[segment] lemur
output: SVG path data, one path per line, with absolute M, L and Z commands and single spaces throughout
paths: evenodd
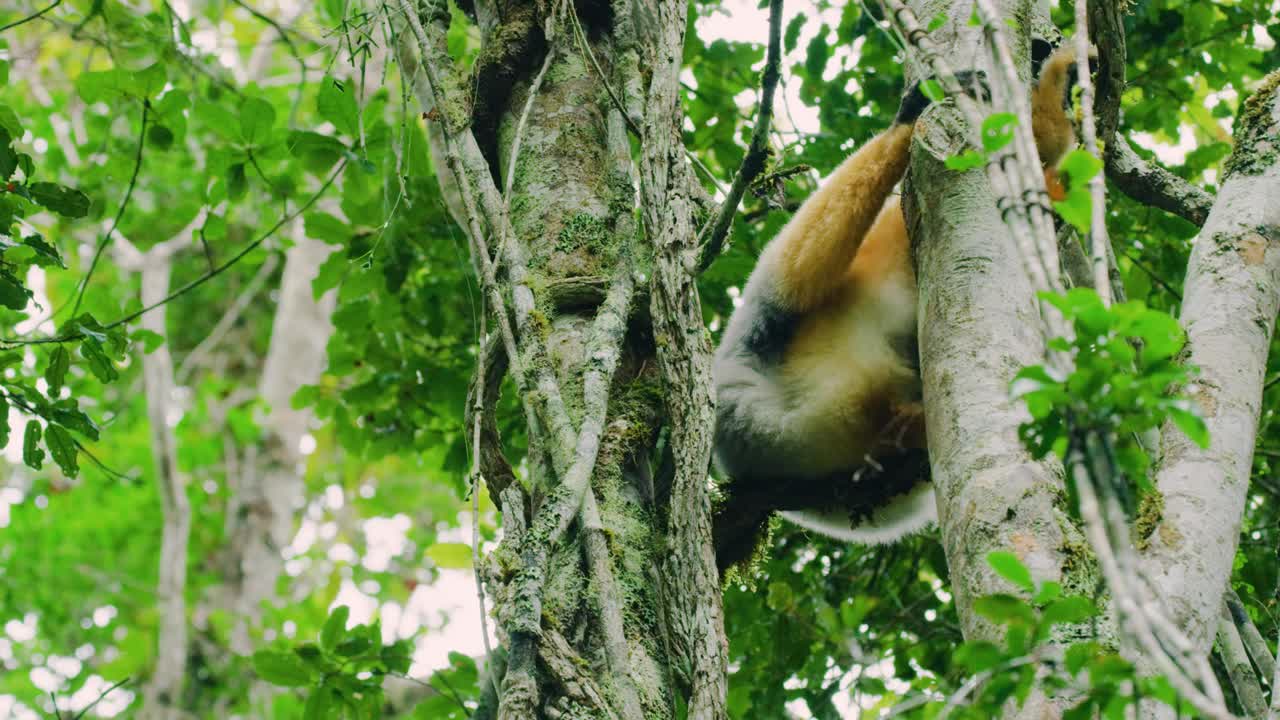
M 926 447 L 920 376 L 915 363 L 917 289 L 906 226 L 899 200 L 889 195 L 905 174 L 915 121 L 929 103 L 917 86 L 905 96 L 893 125 L 845 160 L 765 248 L 740 295 L 741 301 L 727 324 L 712 367 L 717 401 L 715 456 L 721 471 L 733 479 L 731 488 L 781 484 L 803 488 L 807 483 L 855 482 L 856 473 L 895 451 Z M 840 509 L 808 509 L 781 513 L 796 524 L 839 539 L 866 544 L 889 543 L 936 520 L 935 501 L 930 483 L 921 481 L 857 519 Z M 1053 196 L 1062 192 L 1052 170 L 1074 141 L 1074 126 L 1068 114 L 1075 56 L 1069 47 L 1050 52 L 1048 44 L 1038 40 L 1033 52 L 1039 66 L 1032 94 L 1033 133 Z

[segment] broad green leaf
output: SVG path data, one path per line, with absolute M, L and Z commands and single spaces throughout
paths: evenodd
M 317 108 L 321 117 L 334 125 L 339 132 L 355 138 L 358 134 L 359 113 L 355 97 L 348 87 L 331 77 L 326 77 L 321 84 L 317 101 Z
M 310 173 L 319 174 L 327 172 L 342 156 L 347 149 L 346 145 L 335 138 L 313 132 L 295 131 L 290 133 L 287 143 L 290 153 L 303 161 L 304 166 Z
M 1088 599 L 1080 596 L 1069 596 L 1057 599 L 1045 607 L 1042 613 L 1042 622 L 1048 625 L 1080 623 L 1096 615 L 1098 611 L 1094 604 Z
M 87 215 L 91 204 L 89 197 L 79 190 L 49 182 L 36 182 L 28 186 L 32 199 L 39 204 L 61 215 L 71 218 L 79 218 Z
M 1001 149 L 1012 141 L 1015 129 L 1018 124 L 1018 117 L 1011 113 L 995 113 L 985 119 L 982 125 L 981 132 L 982 142 L 985 150 L 991 152 Z
M 164 343 L 164 337 L 158 333 L 144 328 L 140 328 L 133 332 L 131 338 L 133 342 L 142 342 L 143 354 L 149 354 L 153 352 Z
M 370 649 L 373 645 L 368 638 L 362 637 L 355 637 L 346 640 L 338 644 L 334 649 L 337 654 L 343 657 L 355 657 Z
M 983 166 L 986 161 L 986 156 L 974 150 L 970 149 L 965 151 L 959 155 L 951 156 L 945 159 L 945 166 L 949 169 L 955 171 L 964 171 Z
M 1034 591 L 1034 582 L 1029 570 L 1014 553 L 1006 551 L 993 551 L 987 555 L 987 562 L 997 573 L 1010 582 L 1029 593 Z
M 333 710 L 337 709 L 334 692 L 327 687 L 321 687 L 312 691 L 304 707 L 302 716 L 303 720 L 323 720 L 332 716 Z
M 38 421 L 34 420 L 28 421 L 24 432 L 23 453 L 23 463 L 35 470 L 41 470 L 45 456 L 44 450 L 39 445 L 42 434 L 42 429 Z
M 0 130 L 4 130 L 8 134 L 10 138 L 22 138 L 24 133 L 22 124 L 15 111 L 9 106 L 4 104 L 0 104 Z
M 974 602 L 974 610 L 979 614 L 997 623 L 1005 623 L 1016 620 L 1031 622 L 1034 616 L 1028 603 L 1018 598 L 1004 594 L 995 594 L 977 598 Z
M 439 567 L 449 569 L 465 569 L 471 567 L 472 559 L 471 547 L 464 543 L 443 542 L 433 544 L 427 548 L 426 555 Z
M 6 447 L 10 439 L 11 428 L 9 422 L 9 403 L 7 397 L 0 393 L 0 447 Z
M 1169 417 L 1184 434 L 1201 448 L 1208 448 L 1210 443 L 1210 436 L 1207 426 L 1202 418 L 1197 414 L 1188 410 L 1174 407 L 1169 409 Z
M 69 477 L 77 477 L 79 468 L 77 461 L 78 448 L 75 441 L 65 428 L 50 423 L 47 430 L 45 440 L 54 460 L 61 469 L 63 473 Z
M 1102 162 L 1087 151 L 1080 149 L 1076 149 L 1067 154 L 1059 164 L 1059 171 L 1068 178 L 1068 188 L 1082 188 L 1102 169 Z
M 945 92 L 937 80 L 930 78 L 922 81 L 919 86 L 923 95 L 933 102 L 939 102 L 945 99 Z
M 150 144 L 160 150 L 169 150 L 173 145 L 175 137 L 173 131 L 164 125 L 154 124 L 148 128 L 147 137 Z
M 260 678 L 272 684 L 283 687 L 298 687 L 308 685 L 313 679 L 311 670 L 296 655 L 275 650 L 260 650 L 252 655 L 252 663 L 254 670 Z
M 54 247 L 46 242 L 43 237 L 37 234 L 27 236 L 23 237 L 22 244 L 32 249 L 36 254 L 39 261 L 37 264 L 44 266 L 55 266 L 66 269 L 66 265 L 59 251 Z
M 65 346 L 59 345 L 52 353 L 44 376 L 48 386 L 48 396 L 56 399 L 60 393 L 65 381 L 66 374 L 70 366 L 70 355 Z
M 6 270 L 0 270 L 0 305 L 15 310 L 21 310 L 25 309 L 32 295 L 30 291 L 21 284 L 18 279 Z
M 1092 200 L 1089 191 L 1082 189 L 1076 188 L 1068 191 L 1063 200 L 1053 202 L 1054 209 L 1061 217 L 1072 225 L 1082 235 L 1088 233 L 1091 223 Z
M 349 606 L 343 605 L 334 608 L 325 623 L 321 632 L 320 643 L 321 647 L 327 650 L 333 650 L 338 644 L 345 632 L 349 614 Z
M 227 179 L 227 190 L 228 198 L 234 201 L 243 198 L 247 190 L 247 180 L 245 163 L 237 163 L 232 165 L 228 168 Z
M 118 379 L 119 373 L 114 363 L 107 355 L 101 342 L 92 337 L 86 337 L 81 343 L 80 353 L 87 362 L 91 371 L 102 383 L 109 383 Z
M 353 230 L 342 221 L 330 214 L 316 211 L 307 213 L 304 218 L 304 226 L 307 236 L 330 244 L 345 245 L 351 238 Z
M 268 102 L 259 98 L 250 98 L 241 106 L 240 120 L 241 136 L 248 145 L 263 145 L 268 141 L 276 118 L 275 108 Z

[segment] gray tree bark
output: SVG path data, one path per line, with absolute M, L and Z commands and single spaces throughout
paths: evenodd
M 482 428 L 478 462 L 493 497 L 501 499 L 506 536 L 485 576 L 508 661 L 497 669 L 501 692 L 476 717 L 520 718 L 600 717 L 630 720 L 673 718 L 682 703 L 691 718 L 724 718 L 725 652 L 718 579 L 711 547 L 707 475 L 712 414 L 707 345 L 694 283 L 697 260 L 695 213 L 699 208 L 680 138 L 678 76 L 688 6 L 684 2 L 636 3 L 620 0 L 593 16 L 571 3 L 518 3 L 498 9 L 482 1 L 473 7 L 482 38 L 474 106 L 465 107 L 443 40 L 448 15 L 429 6 L 407 16 L 411 44 L 421 59 L 420 77 L 410 57 L 401 67 L 417 79 L 418 96 L 432 117 L 432 147 L 450 206 L 467 229 L 497 335 L 475 385 L 472 421 L 485 428 L 502 372 L 509 368 L 525 404 L 530 436 L 527 482 L 520 485 Z M 652 466 L 665 410 L 675 470 L 669 474 Z M 643 135 L 639 159 L 632 157 L 627 131 Z M 506 271 L 499 285 L 495 265 Z

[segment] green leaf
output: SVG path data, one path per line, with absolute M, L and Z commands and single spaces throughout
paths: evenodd
M 937 80 L 930 78 L 920 82 L 920 91 L 932 102 L 941 102 L 945 97 L 945 92 Z
M 1059 171 L 1068 178 L 1068 188 L 1083 188 L 1102 168 L 1102 162 L 1087 151 L 1080 149 L 1076 149 L 1066 155 L 1059 165 Z
M 100 340 L 88 336 L 81 342 L 80 355 L 86 360 L 92 373 L 103 383 L 109 383 L 118 379 L 119 373 L 114 363 L 107 355 Z
M 164 125 L 156 124 L 152 124 L 148 129 L 147 137 L 150 144 L 158 149 L 163 151 L 171 148 L 174 142 L 175 137 L 173 131 Z
M 247 190 L 247 181 L 245 163 L 237 163 L 232 165 L 228 168 L 227 179 L 227 190 L 228 198 L 234 201 L 241 199 L 245 194 Z
M 435 543 L 427 548 L 426 555 L 439 567 L 449 569 L 465 569 L 471 567 L 472 559 L 472 554 L 470 546 L 464 543 L 446 542 L 442 543 Z
M 940 12 L 932 19 L 926 29 L 931 33 L 942 27 L 947 22 L 947 14 L 944 12 Z
M 317 101 L 317 108 L 320 116 L 334 125 L 339 132 L 351 137 L 356 137 L 358 133 L 358 123 L 359 113 L 355 97 L 343 84 L 331 77 L 326 77 L 321 84 Z
M 355 657 L 367 651 L 372 645 L 369 639 L 364 637 L 354 637 L 339 643 L 334 649 L 337 654 L 343 657 Z
M 248 145 L 263 145 L 268 141 L 276 119 L 275 108 L 268 102 L 259 98 L 251 98 L 246 100 L 241 108 L 240 120 L 241 136 Z
M 783 44 L 784 52 L 789 54 L 794 50 L 797 44 L 800 32 L 808 17 L 803 14 L 797 14 L 788 23 L 783 36 Z
M 0 130 L 4 130 L 13 139 L 18 139 L 23 137 L 24 131 L 21 122 L 16 113 L 10 106 L 4 104 L 0 104 Z
M 947 157 L 945 161 L 945 165 L 948 169 L 956 171 L 965 171 L 982 166 L 986 161 L 986 156 L 974 150 L 970 149 L 965 151 L 959 155 Z
M 144 354 L 149 354 L 153 352 L 164 343 L 164 337 L 158 333 L 148 329 L 140 328 L 132 333 L 130 341 L 142 343 Z
M 1169 417 L 1184 434 L 1201 448 L 1208 448 L 1210 443 L 1210 434 L 1204 421 L 1198 414 L 1182 408 L 1172 407 L 1169 411 Z
M 24 435 L 22 462 L 33 469 L 40 470 L 43 464 L 45 454 L 39 445 L 42 433 L 42 429 L 38 421 L 30 419 L 27 423 Z
M 4 395 L 0 394 L 0 447 L 6 447 L 10 439 L 10 435 L 11 429 L 9 423 L 9 403 L 7 399 Z
M 347 243 L 353 234 L 353 229 L 331 214 L 320 212 L 311 212 L 304 215 L 304 228 L 308 237 L 330 244 L 342 245 Z
M 1080 189 L 1068 190 L 1066 197 L 1062 200 L 1053 202 L 1054 209 L 1061 217 L 1072 225 L 1082 235 L 1088 233 L 1092 218 L 1091 212 L 1092 208 L 1092 201 L 1090 193 L 1086 190 Z
M 1098 614 L 1098 610 L 1089 599 L 1079 596 L 1069 596 L 1057 599 L 1045 607 L 1042 613 L 1042 622 L 1047 625 L 1067 624 L 1080 623 Z
M 260 678 L 274 685 L 285 687 L 298 687 L 308 685 L 312 680 L 312 671 L 298 658 L 294 654 L 273 650 L 260 650 L 252 655 L 252 663 L 254 670 Z
M 38 264 L 42 265 L 54 265 L 61 268 L 66 268 L 65 263 L 59 251 L 54 247 L 46 242 L 43 237 L 38 234 L 33 234 L 22 239 L 22 244 L 32 249 L 39 260 Z
M 79 190 L 48 182 L 36 182 L 28 186 L 31 197 L 35 202 L 66 217 L 73 218 L 79 218 L 87 215 L 91 204 L 89 197 Z
M 1012 142 L 1014 131 L 1018 124 L 1017 116 L 1011 113 L 995 113 L 985 119 L 982 125 L 981 132 L 982 141 L 985 151 L 992 152 L 1000 149 Z
M 19 280 L 6 270 L 0 270 L 0 304 L 13 310 L 22 310 L 26 308 L 28 301 L 32 296 L 31 292 L 21 284 Z
M 314 174 L 321 174 L 327 172 L 342 156 L 347 150 L 347 146 L 340 141 L 333 137 L 312 132 L 294 131 L 289 134 L 287 142 L 288 149 L 293 156 L 301 159 L 306 170 Z
M 1051 581 L 1044 581 L 1032 601 L 1034 605 L 1042 606 L 1056 599 L 1061 595 L 1062 587 L 1059 582 Z
M 332 710 L 336 709 L 335 696 L 334 692 L 328 687 L 321 687 L 315 689 L 307 699 L 302 716 L 303 720 L 322 720 L 331 716 Z
M 1004 660 L 1004 653 L 998 646 L 986 641 L 970 641 L 962 644 L 954 653 L 954 661 L 965 668 L 969 673 L 974 674 L 996 667 Z
M 44 376 L 48 386 L 48 397 L 56 399 L 60 393 L 65 381 L 66 374 L 70 366 L 70 354 L 63 345 L 59 345 L 52 353 Z
M 1031 622 L 1034 618 L 1031 607 L 1024 601 L 1011 595 L 1001 594 L 995 594 L 977 598 L 974 602 L 974 610 L 979 614 L 997 623 L 1006 623 L 1017 620 Z
M 77 461 L 78 448 L 75 441 L 66 429 L 58 425 L 50 424 L 47 430 L 45 440 L 54 460 L 61 469 L 63 473 L 69 477 L 77 477 L 79 468 Z
M 993 551 L 987 555 L 987 562 L 997 573 L 1010 582 L 1029 593 L 1034 592 L 1035 587 L 1030 571 L 1014 553 L 1005 551 Z
M 320 641 L 321 647 L 327 650 L 333 650 L 344 635 L 349 615 L 349 606 L 344 605 L 334 608 L 324 625 L 322 629 Z

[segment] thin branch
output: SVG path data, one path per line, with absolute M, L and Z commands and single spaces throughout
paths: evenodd
M 260 236 L 246 245 L 231 258 L 202 275 L 171 292 L 161 300 L 111 322 L 103 326 L 107 330 L 122 326 L 155 309 L 162 306 L 191 291 L 230 268 L 260 246 L 280 228 L 306 211 L 322 196 L 333 183 L 347 164 L 344 159 L 314 195 L 292 213 L 285 216 Z M 38 339 L 0 338 L 0 345 L 26 345 L 62 343 L 80 339 L 84 334 L 76 330 L 65 334 Z
M 1132 148 L 1127 138 L 1118 133 L 1106 156 L 1106 175 L 1126 195 L 1139 202 L 1176 215 L 1199 227 L 1205 223 L 1214 200 L 1212 195 L 1160 166 L 1142 159 Z
M 1261 718 L 1266 711 L 1266 705 L 1258 676 L 1254 671 L 1237 627 L 1232 621 L 1230 612 L 1225 605 L 1221 610 L 1217 630 L 1218 645 L 1223 663 L 1237 699 L 1250 718 Z
M 698 272 L 705 271 L 720 253 L 745 191 L 764 169 L 769 148 L 768 141 L 773 111 L 774 94 L 780 78 L 781 46 L 782 0 L 770 0 L 769 39 L 766 61 L 762 76 L 762 87 L 757 113 L 757 120 L 747 152 L 732 185 L 715 218 L 707 222 L 698 235 L 707 237 L 702 243 Z
M 136 185 L 144 153 L 148 116 L 150 106 L 149 101 L 144 101 L 141 122 L 141 127 L 138 138 L 134 165 L 131 176 L 125 195 L 109 229 L 99 242 L 96 248 L 89 267 L 79 287 L 72 309 L 71 316 L 76 317 L 85 293 L 101 257 L 129 204 Z
M 1264 638 L 1250 617 L 1243 603 L 1234 589 L 1228 587 L 1224 597 L 1225 605 L 1231 617 L 1232 621 L 1239 630 L 1243 641 L 1254 664 L 1258 670 L 1258 675 L 1269 680 L 1275 674 L 1276 664 Z
M 1085 0 L 1074 0 L 1075 22 L 1074 42 L 1076 59 L 1077 83 L 1081 90 L 1081 101 L 1082 115 L 1081 128 L 1085 150 L 1096 158 L 1100 158 L 1094 111 L 1094 99 L 1095 91 L 1087 59 L 1090 53 L 1087 5 Z M 1105 177 L 1099 173 L 1089 180 L 1091 215 L 1089 237 L 1095 289 L 1105 306 L 1110 306 L 1113 301 L 1109 276 L 1108 258 L 1111 252 L 1106 226 Z
M 1126 252 L 1125 257 L 1146 274 L 1158 285 L 1164 290 L 1169 293 L 1180 302 L 1182 301 L 1182 295 L 1173 285 L 1165 280 L 1152 269 L 1145 265 L 1142 260 L 1131 253 Z
M 0 32 L 6 31 L 36 19 L 51 11 L 60 5 L 63 0 L 55 0 L 52 4 L 35 13 L 0 27 Z

